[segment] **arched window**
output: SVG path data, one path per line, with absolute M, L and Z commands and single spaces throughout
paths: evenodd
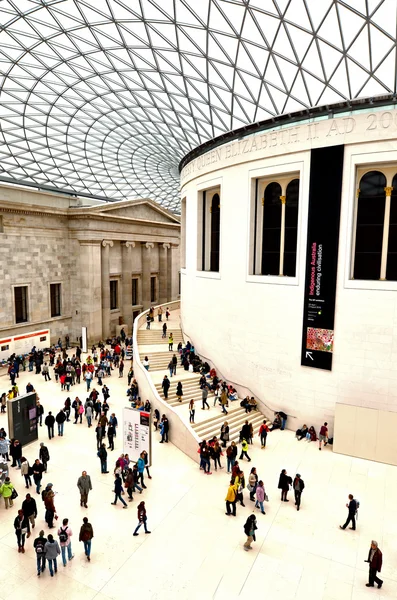
M 219 263 L 220 241 L 220 199 L 219 194 L 216 193 L 212 198 L 211 207 L 211 217 L 210 250 L 210 271 L 217 272 L 219 271 Z
M 281 219 L 282 207 L 280 198 L 281 194 L 281 185 L 275 181 L 267 185 L 264 194 L 263 221 L 262 228 L 262 264 L 261 271 L 262 275 L 280 275 L 280 251 L 281 229 Z
M 384 174 L 378 171 L 372 171 L 365 174 L 360 180 L 357 204 L 356 231 L 353 274 L 355 279 L 370 280 L 379 280 L 381 276 L 382 254 L 383 238 L 385 215 L 385 205 L 386 195 L 385 191 L 386 183 L 386 178 Z
M 299 192 L 299 179 L 293 179 L 288 185 L 286 189 L 285 219 L 284 242 L 284 251 L 283 274 L 287 276 L 294 277 L 296 273 L 297 233 L 298 227 Z

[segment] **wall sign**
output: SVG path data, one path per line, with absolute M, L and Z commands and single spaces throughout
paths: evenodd
M 310 367 L 331 370 L 334 340 L 334 325 L 339 233 L 344 149 L 343 145 L 322 148 L 311 150 L 311 166 L 309 196 L 308 229 L 304 305 L 301 365 Z
M 140 456 L 141 452 L 145 450 L 148 454 L 148 466 L 151 466 L 151 439 L 150 416 L 150 412 L 141 411 L 128 407 L 123 407 L 123 449 L 124 453 L 128 453 L 131 460 L 136 462 Z

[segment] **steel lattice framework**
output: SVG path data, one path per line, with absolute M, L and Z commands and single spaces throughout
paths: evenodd
M 178 210 L 178 161 L 194 147 L 227 131 L 280 114 L 341 101 L 396 92 L 396 0 L 1 0 L 0 9 L 0 177 L 115 199 L 149 196 L 172 210 Z

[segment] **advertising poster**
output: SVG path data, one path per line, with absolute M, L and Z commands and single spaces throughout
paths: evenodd
M 305 287 L 302 342 L 301 365 L 318 369 L 332 370 L 332 362 L 334 343 L 334 327 L 339 233 L 343 168 L 344 145 L 311 150 L 311 166 L 309 196 L 308 227 Z
M 148 466 L 151 466 L 151 440 L 150 413 L 144 411 L 140 411 L 129 407 L 123 407 L 123 452 L 128 453 L 131 460 L 135 462 L 137 461 L 142 451 L 145 450 L 148 454 Z

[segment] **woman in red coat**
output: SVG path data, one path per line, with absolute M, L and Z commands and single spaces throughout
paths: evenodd
M 377 572 L 380 572 L 382 567 L 382 553 L 380 550 L 376 541 L 372 540 L 371 545 L 368 556 L 368 560 L 364 561 L 369 563 L 369 583 L 366 584 L 366 587 L 374 587 L 374 583 L 377 583 L 379 589 L 383 584 L 383 580 L 377 577 Z

